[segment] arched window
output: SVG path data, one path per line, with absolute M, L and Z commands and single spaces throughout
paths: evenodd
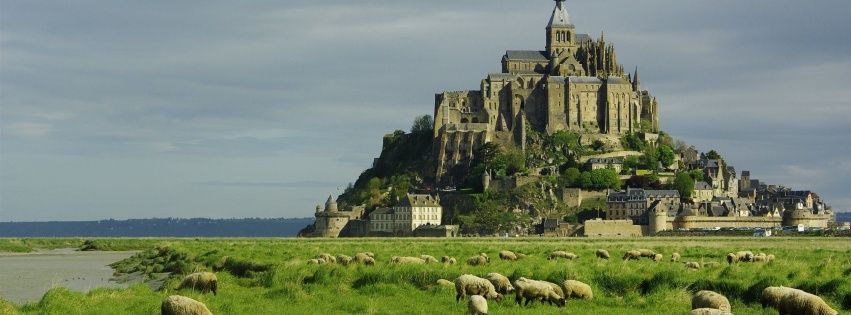
M 461 123 L 468 123 L 468 119 L 466 118 L 462 118 L 461 121 Z
M 477 117 L 474 117 L 472 120 L 473 123 L 477 123 L 479 122 Z

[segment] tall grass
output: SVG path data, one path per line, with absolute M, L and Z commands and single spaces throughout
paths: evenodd
M 462 314 L 466 307 L 454 302 L 455 288 L 436 285 L 437 278 L 452 280 L 462 274 L 472 274 L 483 277 L 490 272 L 499 272 L 513 280 L 523 277 L 560 283 L 570 278 L 588 283 L 594 291 L 594 300 L 570 300 L 565 310 L 538 303 L 518 307 L 509 295 L 502 304 L 489 301 L 491 314 L 609 314 L 630 311 L 658 314 L 686 314 L 690 309 L 690 297 L 693 292 L 706 289 L 724 294 L 732 301 L 734 314 L 777 314 L 772 310 L 762 310 L 757 297 L 765 287 L 780 285 L 796 287 L 818 294 L 841 313 L 851 310 L 851 243 L 847 239 L 781 238 L 650 238 L 628 239 L 472 238 L 450 239 L 365 238 L 361 239 L 209 239 L 117 240 L 98 240 L 97 244 L 139 249 L 140 253 L 115 265 L 122 271 L 168 271 L 174 274 L 158 292 L 140 284 L 120 291 L 100 289 L 84 294 L 61 288 L 51 289 L 40 302 L 19 306 L 0 302 L 0 312 L 30 314 L 157 314 L 161 300 L 171 294 L 185 295 L 203 302 L 216 314 Z M 648 248 L 666 255 L 679 251 L 683 261 L 720 262 L 719 266 L 690 270 L 679 263 L 663 262 L 655 263 L 645 257 L 636 262 L 618 259 L 626 250 Z M 184 290 L 174 290 L 183 274 L 199 270 L 216 271 L 219 279 L 219 294 L 215 296 Z M 306 261 L 320 253 L 353 255 L 365 251 L 376 253 L 376 266 L 307 265 Z M 417 256 L 421 254 L 456 257 L 460 264 L 396 265 L 389 263 L 390 256 Z M 723 260 L 724 254 L 740 250 L 773 253 L 778 259 L 770 263 L 743 263 L 728 265 Z M 466 258 L 482 252 L 490 254 L 491 262 L 485 266 L 464 265 Z M 553 250 L 566 250 L 580 255 L 576 260 L 546 260 Z M 518 261 L 501 261 L 496 252 L 506 249 L 528 254 Z M 607 249 L 614 257 L 610 260 L 596 259 L 593 252 L 598 248 Z

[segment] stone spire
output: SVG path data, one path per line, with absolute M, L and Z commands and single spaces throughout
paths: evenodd
M 553 11 L 551 18 L 548 23 L 547 28 L 558 27 L 573 27 L 573 26 L 566 8 L 564 5 L 564 0 L 556 0 L 556 6 Z
M 636 66 L 634 74 L 633 82 L 633 87 L 634 91 L 638 92 L 640 89 L 640 81 L 638 69 L 638 66 Z

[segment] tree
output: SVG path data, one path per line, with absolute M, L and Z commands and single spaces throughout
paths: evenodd
M 562 187 L 574 187 L 578 186 L 581 173 L 578 168 L 569 168 L 559 177 L 559 182 Z
M 659 154 L 659 159 L 665 167 L 669 166 L 673 164 L 676 156 L 672 148 L 666 145 L 660 145 L 658 150 Z
M 657 149 L 651 146 L 644 147 L 644 154 L 640 158 L 641 163 L 646 169 L 651 170 L 656 170 L 658 167 L 659 153 Z
M 704 174 L 703 170 L 698 169 L 694 169 L 689 173 L 691 177 L 695 182 L 699 182 L 704 180 Z
M 627 187 L 636 188 L 640 188 L 645 189 L 649 188 L 650 184 L 649 180 L 645 176 L 637 175 L 633 175 L 626 181 L 626 185 Z
M 681 140 L 675 140 L 673 146 L 674 152 L 679 153 L 683 153 L 687 149 L 687 145 L 685 141 Z
M 429 134 L 433 133 L 434 123 L 432 116 L 428 115 L 422 115 L 416 117 L 411 128 L 411 134 Z
M 692 179 L 690 174 L 686 172 L 681 172 L 676 175 L 674 182 L 674 187 L 679 193 L 682 198 L 691 198 L 694 190 L 695 185 L 695 181 Z

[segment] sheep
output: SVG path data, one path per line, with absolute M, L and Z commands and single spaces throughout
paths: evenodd
M 633 260 L 637 260 L 641 257 L 641 253 L 639 251 L 635 250 L 630 250 L 632 251 L 628 251 L 624 254 L 623 259 L 624 261 Z
M 752 261 L 755 262 L 767 262 L 767 255 L 764 253 L 760 253 L 754 256 L 753 255 Z
M 700 269 L 700 264 L 696 262 L 684 262 L 682 263 L 686 266 L 685 267 L 692 269 Z
M 651 259 L 654 258 L 654 257 L 656 253 L 653 251 L 649 249 L 640 249 L 636 250 L 639 251 L 641 257 L 646 257 Z
M 717 309 L 711 308 L 700 308 L 692 310 L 689 314 L 690 315 L 733 315 L 732 313 L 725 311 Z
M 751 262 L 753 258 L 754 254 L 750 251 L 740 251 L 735 253 L 736 257 L 737 257 L 738 261 Z
M 442 286 L 454 286 L 454 283 L 448 280 L 444 279 L 439 279 L 435 282 L 439 285 Z
M 738 262 L 739 258 L 738 257 L 735 253 L 729 253 L 725 256 L 725 260 L 729 263 L 727 264 L 732 264 Z
M 437 263 L 438 261 L 436 258 L 430 255 L 422 255 L 418 258 L 420 258 L 424 260 L 426 264 L 431 263 Z
M 487 254 L 488 253 L 481 252 L 483 253 L 478 254 L 481 256 L 485 258 L 487 262 L 490 262 L 490 260 Z
M 653 258 L 654 262 L 658 263 L 659 262 L 663 260 L 663 255 L 661 254 L 655 254 Z
M 760 299 L 761 304 L 763 308 L 770 307 L 778 310 L 782 298 L 787 294 L 794 291 L 796 289 L 782 286 L 769 286 L 764 289 L 761 294 Z
M 328 263 L 335 263 L 336 261 L 335 257 L 330 255 L 331 254 L 324 253 L 320 253 L 322 254 L 319 254 L 314 258 L 319 259 L 323 259 Z
M 375 258 L 375 255 L 371 252 L 364 252 L 364 254 L 370 257 Z
M 553 251 L 547 259 L 550 260 L 554 259 L 563 258 L 571 260 L 578 258 L 579 256 L 573 253 L 571 253 L 563 251 Z
M 550 286 L 556 294 L 566 299 L 564 292 L 564 291 L 560 285 L 547 281 L 540 281 L 543 282 Z M 550 305 L 552 305 L 552 301 L 548 301 Z
M 425 260 L 419 257 L 403 257 L 393 256 L 391 259 L 391 263 L 400 264 L 406 263 L 421 264 L 426 264 Z
M 715 261 L 711 262 L 704 262 L 702 265 L 702 267 L 706 268 L 709 267 L 715 267 L 721 265 L 717 262 L 713 262 Z
M 467 295 L 480 295 L 486 298 L 493 299 L 500 303 L 504 296 L 496 291 L 492 283 L 486 279 L 469 274 L 464 274 L 455 279 L 454 282 L 456 290 L 456 303 Z
M 475 266 L 476 265 L 486 265 L 488 261 L 486 257 L 479 255 L 475 256 L 473 256 L 467 259 L 467 264 Z
M 479 295 L 471 295 L 468 300 L 468 310 L 470 314 L 477 315 L 487 315 L 488 309 L 487 300 L 483 297 Z
M 365 265 L 369 265 L 370 266 L 375 265 L 375 259 L 372 257 L 367 257 L 363 260 L 363 264 Z
M 679 262 L 680 258 L 680 254 L 675 252 L 671 256 L 671 262 Z
M 731 312 L 731 307 L 730 303 L 727 298 L 720 294 L 712 291 L 706 290 L 701 290 L 696 293 L 692 298 L 692 309 L 707 308 L 711 308 L 718 309 L 724 311 Z
M 544 282 L 528 279 L 521 277 L 514 282 L 514 285 L 516 292 L 515 302 L 519 305 L 521 304 L 523 298 L 526 298 L 526 302 L 522 305 L 528 305 L 531 300 L 541 301 L 545 299 L 550 303 L 554 303 L 559 307 L 564 307 L 566 303 L 565 299 L 556 293 L 551 286 Z
M 452 265 L 456 264 L 457 260 L 453 257 L 448 256 L 444 256 L 441 258 L 441 262 L 442 262 L 445 264 Z
M 210 272 L 199 272 L 197 273 L 193 273 L 186 276 L 175 290 L 179 290 L 188 288 L 201 291 L 202 293 L 206 293 L 212 291 L 217 296 L 217 285 L 218 281 L 216 275 Z
M 503 275 L 498 273 L 493 272 L 486 275 L 486 279 L 492 283 L 496 291 L 504 295 L 514 291 L 515 289 L 511 284 L 509 279 Z
M 505 260 L 517 260 L 518 258 L 516 254 L 514 252 L 505 250 L 504 251 L 500 251 L 499 254 L 500 259 Z
M 336 261 L 342 265 L 347 265 L 353 261 L 353 257 L 342 254 L 341 254 L 336 257 Z
M 171 295 L 164 299 L 161 305 L 161 315 L 212 315 L 209 309 L 203 303 L 187 297 L 178 295 Z
M 775 255 L 771 254 L 770 254 L 766 256 L 766 262 L 770 262 L 774 260 L 775 259 Z
M 837 315 L 838 312 L 825 303 L 823 299 L 816 295 L 800 290 L 796 289 L 784 295 L 781 299 L 778 310 L 780 315 Z
M 315 259 L 309 259 L 307 262 L 307 264 L 316 265 L 320 264 L 324 264 L 326 262 L 322 259 L 317 259 L 313 258 Z
M 608 260 L 610 257 L 609 252 L 603 249 L 597 249 L 595 253 L 598 258 L 604 259 Z
M 365 260 L 370 257 L 365 253 L 358 253 L 353 257 L 354 261 L 360 263 L 364 263 Z
M 564 290 L 564 297 L 565 299 L 573 297 L 581 299 L 589 300 L 593 298 L 593 293 L 589 285 L 579 281 L 575 280 L 567 280 L 563 282 Z

